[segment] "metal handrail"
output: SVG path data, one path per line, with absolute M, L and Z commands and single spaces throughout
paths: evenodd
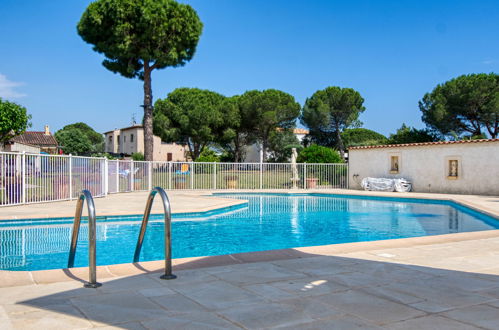
M 88 218 L 88 222 L 89 258 L 89 282 L 84 283 L 84 287 L 89 288 L 95 288 L 101 286 L 102 284 L 96 281 L 96 217 L 94 201 L 90 191 L 86 190 L 81 190 L 77 203 L 72 233 L 71 243 L 68 261 L 68 268 L 74 267 L 74 262 L 78 239 L 83 208 L 84 201 L 87 200 Z
M 148 197 L 147 202 L 139 235 L 134 256 L 134 262 L 138 262 L 146 230 L 154 199 L 154 198 L 158 192 L 161 197 L 163 203 L 164 215 L 165 254 L 165 274 L 159 278 L 167 280 L 176 279 L 176 275 L 172 274 L 171 235 L 171 209 L 168 197 L 165 191 L 160 187 L 154 187 L 151 191 Z

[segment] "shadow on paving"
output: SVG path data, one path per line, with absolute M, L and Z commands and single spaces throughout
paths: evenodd
M 188 270 L 174 269 L 178 276 L 176 280 L 165 281 L 159 279 L 160 273 L 147 273 L 115 279 L 102 280 L 103 286 L 97 289 L 75 288 L 75 282 L 47 284 L 59 293 L 38 296 L 35 291 L 43 285 L 31 286 L 35 299 L 25 299 L 16 305 L 4 306 L 14 327 L 48 327 L 79 328 L 111 325 L 123 329 L 222 328 L 263 328 L 282 327 L 312 329 L 349 329 L 358 327 L 399 329 L 418 328 L 473 329 L 477 327 L 499 329 L 499 276 L 352 258 L 306 254 L 293 251 L 294 257 L 269 261 L 200 268 L 208 264 L 211 256 L 185 264 L 181 268 L 197 268 Z

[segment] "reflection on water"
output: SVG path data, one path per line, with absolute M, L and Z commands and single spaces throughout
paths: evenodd
M 235 194 L 223 196 L 248 200 L 249 206 L 221 214 L 193 218 L 175 217 L 172 225 L 173 253 L 174 258 L 212 255 L 317 245 L 452 233 L 499 228 L 496 220 L 462 208 L 457 208 L 441 203 L 406 202 L 341 197 L 272 195 L 266 194 Z M 20 223 L 0 226 L 0 269 L 29 270 L 61 268 L 66 267 L 71 231 L 71 223 L 34 222 L 26 224 Z M 97 222 L 97 261 L 100 265 L 131 262 L 140 224 L 140 218 Z M 150 224 L 143 245 L 141 260 L 158 260 L 163 258 L 163 221 L 154 219 Z M 82 224 L 75 262 L 76 266 L 87 266 L 87 227 Z

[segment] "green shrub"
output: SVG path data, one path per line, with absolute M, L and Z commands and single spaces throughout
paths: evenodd
M 201 152 L 201 153 L 199 157 L 194 161 L 197 162 L 220 162 L 220 156 L 217 155 L 213 150 L 206 148 Z
M 133 160 L 136 161 L 144 161 L 145 159 L 144 154 L 140 152 L 136 152 L 131 155 Z
M 343 160 L 337 151 L 330 148 L 325 147 L 316 145 L 312 145 L 308 147 L 303 149 L 299 153 L 297 160 L 298 163 L 343 163 Z

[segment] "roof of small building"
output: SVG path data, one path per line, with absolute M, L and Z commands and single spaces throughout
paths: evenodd
M 45 132 L 32 131 L 28 131 L 24 133 L 11 139 L 11 141 L 18 143 L 35 146 L 53 147 L 57 147 L 58 144 L 54 136 L 50 134 L 45 134 Z
M 119 129 L 116 129 L 104 132 L 103 134 L 114 133 L 112 132 L 118 131 L 122 131 L 132 129 L 143 129 L 143 125 L 137 124 L 131 126 Z
M 499 142 L 499 139 L 478 139 L 476 140 L 469 140 L 449 141 L 427 142 L 418 143 L 396 144 L 383 145 L 361 146 L 357 146 L 348 148 L 348 150 L 370 149 L 383 148 L 398 148 L 403 147 L 426 146 L 438 145 L 459 144 L 465 144 L 480 143 L 495 142 Z
M 143 129 L 143 125 L 137 124 L 135 125 L 134 125 L 120 129 L 122 131 L 132 129 Z

